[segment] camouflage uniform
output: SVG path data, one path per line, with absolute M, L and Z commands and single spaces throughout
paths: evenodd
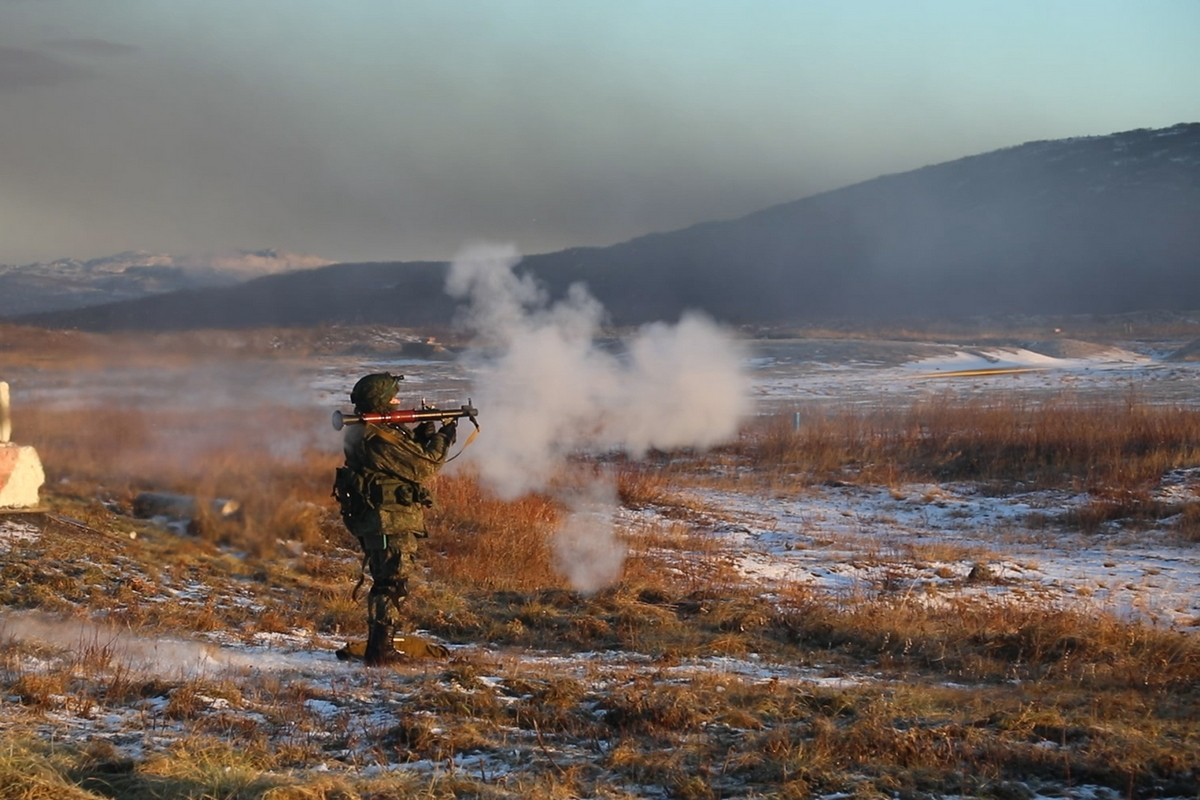
M 433 502 L 424 484 L 437 473 L 455 439 L 456 427 L 452 421 L 437 430 L 434 422 L 425 422 L 411 430 L 400 424 L 348 425 L 344 439 L 345 467 L 339 471 L 335 492 L 342 501 L 343 521 L 362 546 L 372 581 L 367 603 L 368 637 L 366 663 L 386 663 L 394 653 L 391 646 L 393 633 L 400 622 L 398 606 L 408 594 L 408 580 L 415 570 L 418 540 L 427 536 L 424 526 L 424 510 Z M 400 377 L 376 373 L 360 380 L 351 396 L 359 413 L 389 411 Z M 345 501 L 343 494 L 359 493 L 359 503 Z M 348 492 L 336 487 L 352 481 L 356 488 Z

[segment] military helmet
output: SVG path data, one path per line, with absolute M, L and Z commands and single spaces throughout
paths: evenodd
M 368 374 L 357 381 L 350 395 L 350 399 L 358 413 L 380 413 L 390 410 L 392 400 L 399 390 L 399 382 L 404 379 L 402 375 L 394 375 L 386 373 Z

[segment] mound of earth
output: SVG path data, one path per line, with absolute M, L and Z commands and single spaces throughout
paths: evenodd
M 1177 362 L 1200 361 L 1200 338 L 1182 347 L 1166 356 L 1164 360 Z
M 1137 354 L 1111 345 L 1102 344 L 1067 338 L 1049 340 L 1026 342 L 1020 345 L 1025 349 L 1038 354 L 1054 358 L 1075 359 L 1094 359 L 1103 357 L 1112 360 L 1128 360 L 1138 358 Z
M 784 364 L 810 362 L 833 364 L 855 364 L 888 367 L 926 359 L 951 356 L 958 348 L 952 344 L 851 338 L 799 338 L 795 339 L 761 339 L 752 341 L 752 348 L 756 356 L 768 358 Z

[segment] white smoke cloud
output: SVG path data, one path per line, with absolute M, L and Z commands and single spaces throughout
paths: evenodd
M 750 382 L 743 369 L 743 353 L 737 339 L 700 314 L 686 314 L 678 324 L 657 323 L 645 326 L 616 347 L 600 340 L 604 309 L 581 283 L 571 286 L 566 296 L 554 303 L 531 275 L 513 272 L 521 257 L 513 247 L 478 245 L 465 250 L 453 261 L 445 286 L 451 295 L 469 301 L 460 321 L 475 333 L 483 355 L 476 365 L 474 389 L 484 429 L 472 456 L 484 484 L 505 499 L 545 488 L 560 474 L 568 454 L 623 452 L 639 458 L 650 449 L 709 448 L 735 436 L 742 419 L 751 411 Z M 561 568 L 577 588 L 592 590 L 618 575 L 622 552 L 611 530 L 611 488 L 606 517 L 595 492 L 570 516 L 556 543 Z M 565 498 L 572 508 L 580 498 Z
M 505 499 L 545 487 L 570 452 L 624 452 L 638 458 L 651 448 L 710 447 L 732 438 L 751 408 L 749 380 L 742 367 L 744 354 L 734 337 L 700 314 L 688 314 L 676 325 L 657 323 L 643 327 L 614 352 L 599 345 L 603 308 L 581 284 L 572 285 L 565 298 L 553 303 L 530 275 L 517 276 L 512 270 L 521 258 L 512 247 L 480 245 L 468 248 L 453 261 L 447 280 L 447 292 L 470 301 L 462 320 L 490 350 L 478 367 L 474 389 L 488 429 L 473 455 L 485 483 Z
M 114 662 L 138 674 L 146 673 L 176 677 L 190 677 L 207 672 L 219 666 L 228 666 L 219 649 L 212 645 L 169 638 L 148 638 L 135 635 L 126 630 L 78 619 L 62 619 L 49 614 L 34 612 L 15 612 L 0 615 L 0 639 L 35 641 L 81 655 L 88 650 L 102 650 L 110 654 Z
M 575 589 L 585 592 L 595 592 L 619 579 L 626 548 L 616 537 L 613 517 L 617 507 L 615 488 L 610 481 L 597 481 L 567 499 L 569 511 L 553 542 L 556 567 L 570 582 Z
M 329 657 L 329 653 L 320 649 L 291 652 L 278 649 L 234 648 L 164 636 L 139 635 L 127 629 L 73 617 L 65 618 L 39 611 L 0 611 L 0 648 L 11 642 L 39 643 L 61 651 L 64 657 L 82 659 L 99 654 L 107 655 L 109 666 L 140 676 L 144 675 L 177 680 L 219 675 L 227 671 L 288 672 L 303 670 L 306 674 L 343 672 L 345 667 Z M 27 659 L 22 669 L 45 669 L 48 663 L 40 659 Z

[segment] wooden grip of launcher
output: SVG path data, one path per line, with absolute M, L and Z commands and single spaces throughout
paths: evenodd
M 400 409 L 386 412 L 357 414 L 345 414 L 339 410 L 333 412 L 332 423 L 334 430 L 341 430 L 345 425 L 373 423 L 397 423 L 404 424 L 432 420 L 446 420 L 466 417 L 473 420 L 478 414 L 478 410 L 468 403 L 457 409 Z

